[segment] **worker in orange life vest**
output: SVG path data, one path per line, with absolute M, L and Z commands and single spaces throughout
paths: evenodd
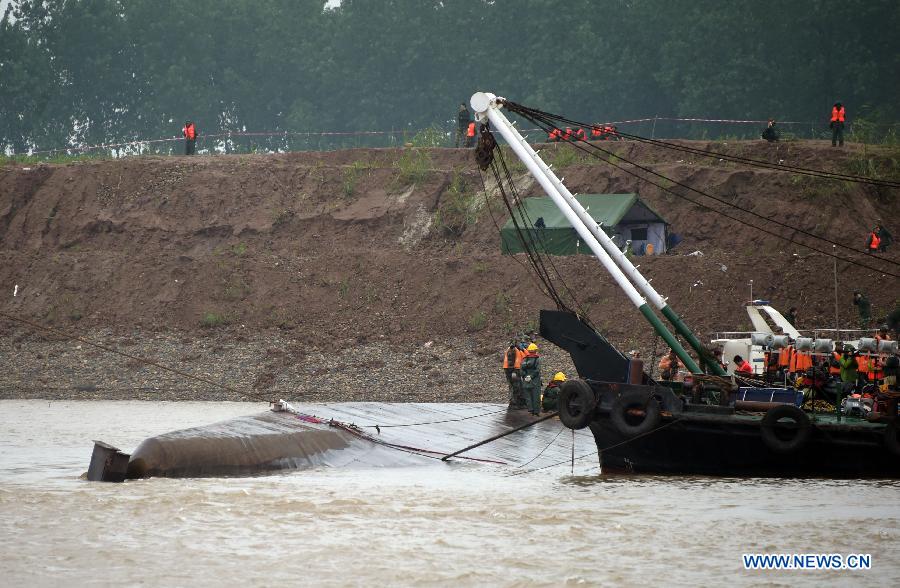
M 185 139 L 185 155 L 193 155 L 195 152 L 195 146 L 197 135 L 196 125 L 191 121 L 185 121 L 185 124 L 183 128 L 183 135 Z
M 469 148 L 475 146 L 475 138 L 476 134 L 475 127 L 476 122 L 470 122 L 466 132 L 466 136 L 465 147 Z
M 881 230 L 879 225 L 876 225 L 872 230 L 868 236 L 866 252 L 870 254 L 878 253 L 881 243 Z
M 510 391 L 509 404 L 511 408 L 521 408 L 525 406 L 525 401 L 520 371 L 522 360 L 526 353 L 521 349 L 521 345 L 515 341 L 511 341 L 510 345 L 504 353 L 503 368 L 506 376 Z
M 843 145 L 844 143 L 843 132 L 845 121 L 845 109 L 841 103 L 842 102 L 836 102 L 833 107 L 832 112 L 830 126 L 832 130 L 832 146 Z
M 779 368 L 779 359 L 780 355 L 778 351 L 767 349 L 764 353 L 764 375 L 766 380 L 771 382 L 777 379 Z
M 548 142 L 557 142 L 561 140 L 562 132 L 559 128 L 553 128 L 548 135 Z
M 840 364 L 841 354 L 836 350 L 832 352 L 832 356 L 827 361 L 829 375 L 836 379 L 840 379 L 840 371 L 841 373 Z
M 660 360 L 658 367 L 661 379 L 665 381 L 675 381 L 678 374 L 679 370 L 684 369 L 684 364 L 679 360 L 675 351 L 670 349 L 667 355 Z
M 574 134 L 575 140 L 582 141 L 586 140 L 586 134 L 583 128 L 578 128 L 575 132 Z
M 748 376 L 753 374 L 753 369 L 751 364 L 740 356 L 736 355 L 733 359 L 735 366 L 735 374 L 740 375 Z

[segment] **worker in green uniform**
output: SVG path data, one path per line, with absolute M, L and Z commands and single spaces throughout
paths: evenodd
M 525 355 L 521 362 L 520 373 L 527 406 L 528 410 L 534 415 L 539 415 L 540 411 L 540 397 L 542 386 L 540 368 L 540 359 L 538 353 L 538 346 L 534 343 L 530 343 L 526 349 Z
M 560 389 L 561 384 L 566 381 L 566 375 L 562 372 L 557 372 L 544 390 L 541 401 L 542 407 L 545 412 L 549 412 L 557 409 Z
M 840 377 L 842 384 L 842 390 L 844 396 L 851 394 L 856 384 L 858 377 L 858 369 L 857 356 L 854 348 L 850 345 L 845 346 L 838 362 L 840 370 Z

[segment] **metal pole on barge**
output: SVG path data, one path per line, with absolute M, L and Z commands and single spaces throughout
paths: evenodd
M 655 314 L 648 304 L 590 229 L 590 225 L 583 220 L 578 213 L 567 201 L 563 194 L 567 193 L 572 200 L 574 199 L 562 183 L 525 140 L 513 127 L 509 120 L 499 111 L 496 96 L 488 93 L 478 92 L 472 96 L 470 103 L 477 117 L 482 121 L 485 117 L 491 122 L 492 128 L 502 135 L 519 158 L 526 166 L 544 190 L 576 231 L 581 239 L 591 250 L 631 301 L 692 373 L 703 373 L 700 368 L 675 337 Z M 598 231 L 605 237 L 609 239 L 598 227 Z M 592 218 L 590 223 L 596 226 Z

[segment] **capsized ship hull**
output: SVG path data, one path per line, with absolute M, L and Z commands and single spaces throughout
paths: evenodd
M 420 403 L 337 403 L 299 406 L 295 411 L 273 411 L 231 419 L 210 425 L 171 432 L 145 439 L 131 454 L 126 475 L 128 479 L 151 477 L 244 476 L 323 467 L 405 467 L 438 464 L 442 457 L 493 436 L 507 432 L 535 420 L 525 411 L 509 410 L 506 404 L 488 403 L 446 404 Z M 572 440 L 566 435 L 557 443 L 563 425 L 556 419 L 549 419 L 455 457 L 452 461 L 492 465 L 540 467 L 569 461 L 572 450 Z M 579 455 L 593 448 L 593 440 L 587 430 L 575 434 Z

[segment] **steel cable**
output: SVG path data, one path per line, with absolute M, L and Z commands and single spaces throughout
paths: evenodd
M 816 235 L 735 205 L 703 191 L 672 179 L 585 140 L 579 140 L 567 144 L 660 189 L 712 212 L 716 213 L 736 222 L 789 242 L 836 259 L 883 274 L 900 278 L 900 274 L 896 274 L 847 257 L 838 255 L 774 232 L 763 227 L 743 220 L 672 190 L 668 187 L 642 176 L 611 160 L 614 158 L 663 180 L 706 197 L 730 207 L 779 225 L 801 234 L 853 251 L 850 247 L 832 241 L 826 238 Z M 524 116 L 547 131 L 553 128 L 553 124 L 542 119 L 534 119 Z M 870 256 L 875 259 L 896 265 L 900 263 L 880 256 Z M 598 151 L 609 156 L 609 160 L 601 158 L 591 150 Z

